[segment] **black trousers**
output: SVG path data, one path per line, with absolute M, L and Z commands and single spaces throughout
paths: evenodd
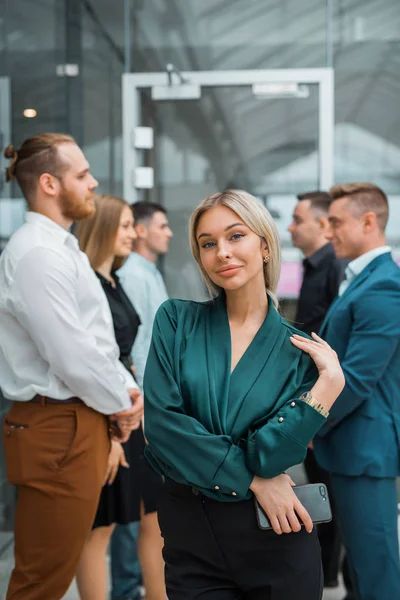
M 193 488 L 166 481 L 158 513 L 162 535 L 164 539 L 164 551 L 166 585 L 168 600 L 322 600 L 323 581 L 319 542 L 315 530 L 310 535 L 302 528 L 300 533 L 283 534 L 279 536 L 272 531 L 263 531 L 258 528 L 253 500 L 237 502 L 220 502 L 209 499 Z
M 333 516 L 333 520 L 328 523 L 318 525 L 317 529 L 321 548 L 322 560 L 325 582 L 333 582 L 338 579 L 342 547 L 340 531 L 335 516 L 335 511 L 334 500 L 330 491 L 330 477 L 328 473 L 318 465 L 313 450 L 308 449 L 304 464 L 308 479 L 310 483 L 323 483 L 327 486 L 330 497 Z

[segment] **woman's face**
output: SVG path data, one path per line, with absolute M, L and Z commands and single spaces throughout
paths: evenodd
M 257 279 L 264 285 L 263 258 L 268 252 L 267 246 L 258 235 L 253 232 L 234 211 L 223 205 L 219 205 L 205 212 L 200 218 L 196 233 L 196 238 L 199 245 L 201 263 L 211 280 L 218 286 L 227 290 L 236 290 Z
M 129 206 L 124 206 L 122 211 L 114 245 L 114 257 L 125 257 L 129 255 L 132 250 L 132 242 L 136 239 L 137 235 L 134 226 L 134 221 L 132 211 Z

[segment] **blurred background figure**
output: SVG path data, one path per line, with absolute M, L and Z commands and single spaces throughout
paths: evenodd
M 141 426 L 126 444 L 113 443 L 109 458 L 108 470 L 91 536 L 87 543 L 82 555 L 77 575 L 78 588 L 82 600 L 106 600 L 107 593 L 106 550 L 116 523 L 123 525 L 139 521 L 138 552 L 141 565 L 147 600 L 165 600 L 164 567 L 162 556 L 162 541 L 157 520 L 156 507 L 163 479 L 155 473 L 143 457 L 145 443 Z M 120 283 L 116 271 L 130 254 L 136 234 L 132 212 L 128 204 L 118 197 L 104 195 L 95 197 L 96 213 L 90 220 L 78 224 L 76 232 L 81 249 L 85 251 L 109 302 L 116 337 L 120 350 L 120 360 L 128 371 L 134 371 L 130 354 L 140 325 L 140 319 Z
M 303 279 L 298 301 L 296 317 L 296 327 L 310 335 L 314 330 L 317 334 L 329 307 L 338 294 L 339 283 L 343 280 L 346 261 L 337 259 L 333 247 L 326 237 L 329 228 L 328 215 L 331 198 L 328 193 L 321 191 L 314 191 L 296 196 L 299 201 L 295 207 L 292 221 L 288 228 L 292 238 L 293 245 L 301 250 L 305 257 L 303 261 Z
M 332 409 L 328 420 L 315 437 L 315 455 L 321 467 L 330 472 L 331 490 L 353 580 L 356 600 L 390 600 L 400 597 L 400 569 L 398 535 L 396 478 L 400 470 L 400 404 L 399 400 L 400 378 L 400 270 L 391 255 L 391 249 L 386 243 L 385 230 L 389 214 L 387 197 L 378 186 L 368 183 L 356 183 L 333 187 L 330 192 L 333 199 L 329 209 L 330 228 L 327 238 L 332 242 L 337 258 L 345 258 L 351 261 L 346 268 L 346 279 L 340 285 L 339 296 L 332 305 L 319 333 L 337 351 L 346 379 L 346 386 Z
M 152 328 L 155 315 L 160 305 L 169 297 L 161 274 L 157 266 L 157 261 L 168 252 L 170 240 L 173 234 L 169 226 L 166 210 L 160 204 L 144 202 L 136 202 L 132 207 L 135 223 L 136 238 L 133 243 L 133 251 L 119 271 L 120 280 L 123 287 L 139 315 L 142 324 L 132 350 L 132 359 L 135 365 L 135 372 L 138 383 L 142 388 L 144 371 L 151 340 Z
M 154 318 L 159 306 L 169 297 L 161 274 L 156 262 L 168 252 L 169 242 L 173 234 L 169 226 L 166 211 L 159 203 L 138 202 L 132 206 L 135 222 L 136 235 L 133 246 L 134 250 L 118 272 L 122 286 L 140 317 L 141 325 L 132 350 L 132 358 L 135 368 L 135 378 L 142 387 L 145 366 L 150 345 Z M 137 555 L 138 523 L 131 523 L 127 525 L 117 525 L 112 537 L 111 551 L 112 555 L 112 599 L 138 598 L 141 578 Z
M 333 301 L 337 295 L 340 282 L 342 281 L 346 262 L 336 258 L 334 249 L 325 236 L 329 228 L 328 213 L 331 198 L 328 193 L 321 191 L 313 191 L 296 196 L 299 201 L 295 207 L 292 221 L 288 228 L 292 238 L 293 245 L 301 250 L 305 257 L 303 261 L 303 279 L 297 306 L 296 321 L 295 326 L 309 335 L 313 332 L 318 333 L 327 311 Z M 329 523 L 319 525 L 318 531 L 321 547 L 325 583 L 325 587 L 337 587 L 341 546 L 339 530 L 335 518 Z M 328 474 L 321 469 L 315 459 L 312 443 L 308 450 L 304 465 L 310 483 L 324 482 L 329 488 Z

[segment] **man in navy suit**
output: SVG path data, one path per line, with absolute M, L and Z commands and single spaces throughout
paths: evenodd
M 388 200 L 383 191 L 373 184 L 358 183 L 338 186 L 329 190 L 333 199 L 329 211 L 330 231 L 328 235 L 337 257 L 351 260 L 346 269 L 346 280 L 340 285 L 338 297 L 331 306 L 319 333 L 337 351 L 346 379 L 346 386 L 331 411 L 329 419 L 318 434 L 314 442 L 316 458 L 321 466 L 331 474 L 331 488 L 359 600 L 392 600 L 400 598 L 400 568 L 397 523 L 396 477 L 399 473 L 400 452 L 400 270 L 393 260 L 385 238 L 385 229 L 388 219 Z

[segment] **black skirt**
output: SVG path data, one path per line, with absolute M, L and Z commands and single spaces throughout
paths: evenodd
M 133 431 L 128 441 L 123 446 L 129 468 L 120 467 L 112 485 L 106 484 L 102 490 L 93 528 L 110 525 L 114 523 L 121 524 L 126 524 L 140 520 L 140 504 L 143 500 L 144 513 L 156 512 L 163 484 L 163 478 L 153 470 L 144 456 L 145 443 L 142 428 Z

